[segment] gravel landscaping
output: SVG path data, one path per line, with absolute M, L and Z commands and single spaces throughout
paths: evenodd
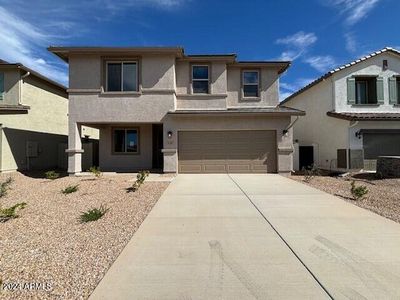
M 363 208 L 368 209 L 376 213 L 394 221 L 400 223 L 400 179 L 377 179 L 374 173 L 361 173 L 357 174 L 353 174 L 343 177 L 316 176 L 308 183 L 304 181 L 304 177 L 300 175 L 292 175 L 290 178 L 339 197 L 347 201 Z M 368 192 L 364 198 L 360 200 L 354 200 L 350 191 L 352 180 L 355 180 L 356 187 L 362 185 L 367 187 Z
M 89 177 L 64 177 L 54 180 L 24 175 L 20 173 L 2 174 L 0 178 L 1 183 L 10 176 L 14 179 L 6 196 L 0 198 L 0 204 L 2 208 L 10 207 L 19 202 L 27 202 L 26 208 L 16 212 L 20 217 L 0 224 L 0 299 L 86 299 L 94 289 L 148 214 L 168 185 L 168 182 L 146 182 L 135 192 L 128 193 L 126 189 L 132 185 L 134 178 L 128 175 L 103 176 L 99 178 Z M 102 205 L 108 209 L 102 218 L 93 222 L 79 223 L 80 214 L 92 208 L 98 208 Z M 77 191 L 69 194 L 60 193 L 69 185 L 79 185 Z

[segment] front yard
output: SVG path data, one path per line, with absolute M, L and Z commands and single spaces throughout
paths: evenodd
M 11 176 L 13 180 L 6 195 L 0 198 L 0 208 L 6 208 L 25 201 L 27 207 L 17 212 L 20 217 L 0 223 L 0 299 L 86 299 L 93 290 L 148 214 L 168 185 L 168 182 L 146 182 L 135 192 L 126 192 L 135 179 L 131 176 L 125 175 L 94 177 L 64 177 L 53 180 L 29 177 L 20 173 L 8 175 L 0 175 L 0 183 Z M 101 206 L 108 209 L 104 216 L 97 221 L 85 223 L 79 222 L 81 213 Z M 78 190 L 69 194 L 64 194 L 60 191 L 71 185 L 78 185 Z
M 304 182 L 304 176 L 300 175 L 292 175 L 291 178 L 331 194 L 363 208 L 368 209 L 376 213 L 399 223 L 400 223 L 400 179 L 377 179 L 374 173 L 362 173 L 358 174 L 354 174 L 344 177 L 316 176 L 312 178 L 309 182 Z M 367 186 L 368 192 L 363 199 L 355 200 L 350 191 L 351 189 L 351 183 L 354 179 L 356 186 Z

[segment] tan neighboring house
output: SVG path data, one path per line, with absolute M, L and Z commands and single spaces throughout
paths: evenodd
M 67 164 L 67 157 L 64 153 L 67 144 L 68 122 L 68 96 L 65 87 L 18 63 L 10 63 L 0 60 L 0 172 L 6 172 L 18 170 L 44 170 L 66 168 Z M 87 130 L 93 135 L 93 131 Z
M 400 156 L 400 52 L 392 48 L 385 48 L 329 72 L 284 100 L 282 104 L 306 111 L 306 116 L 298 120 L 294 125 L 295 155 L 295 170 L 314 164 L 323 169 L 338 171 L 359 170 L 375 170 L 378 156 Z
M 102 170 L 124 172 L 146 169 L 177 173 L 224 173 L 228 172 L 289 173 L 292 169 L 292 148 L 291 115 L 304 115 L 301 111 L 278 106 L 279 76 L 290 66 L 289 62 L 258 61 L 245 62 L 237 61 L 235 54 L 213 55 L 185 55 L 181 47 L 134 48 L 96 47 L 49 47 L 51 51 L 69 64 L 70 84 L 69 91 L 69 145 L 67 150 L 69 157 L 68 173 L 75 174 L 81 172 L 81 159 L 83 151 L 80 138 L 82 125 L 100 129 L 99 152 L 99 165 Z

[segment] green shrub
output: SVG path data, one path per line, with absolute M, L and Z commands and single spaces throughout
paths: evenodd
M 19 217 L 20 216 L 16 214 L 17 210 L 20 210 L 25 208 L 27 204 L 24 202 L 20 203 L 18 203 L 13 206 L 8 208 L 0 209 L 0 222 L 5 222 L 11 219 L 14 219 Z
M 13 181 L 14 180 L 10 177 L 8 177 L 5 181 L 0 183 L 0 198 L 6 195 L 8 191 L 10 188 L 10 186 Z
M 319 170 L 315 165 L 316 164 L 313 164 L 307 168 L 303 167 L 302 170 L 304 172 L 304 176 L 303 180 L 308 183 L 316 176 L 320 175 L 320 171 Z
M 136 180 L 131 187 L 126 190 L 129 192 L 136 192 L 139 188 L 144 182 L 145 180 L 149 175 L 149 171 L 139 171 L 137 175 Z
M 95 221 L 101 218 L 109 209 L 105 207 L 101 206 L 99 207 L 101 208 L 93 208 L 85 212 L 82 212 L 79 219 L 81 223 L 85 223 Z
M 67 186 L 65 189 L 61 190 L 62 193 L 66 195 L 78 191 L 79 187 L 79 185 L 69 185 L 71 186 Z
M 355 182 L 354 179 L 351 183 L 351 193 L 355 200 L 359 200 L 363 198 L 368 192 L 368 190 L 366 186 L 355 186 Z
M 60 174 L 56 172 L 53 170 L 45 172 L 45 175 L 46 179 L 54 180 L 60 177 Z
M 89 168 L 89 172 L 90 172 L 95 176 L 98 178 L 102 176 L 102 172 L 101 172 L 99 167 L 93 166 Z

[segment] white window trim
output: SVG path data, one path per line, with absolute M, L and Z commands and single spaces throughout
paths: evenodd
M 207 95 L 205 94 L 210 94 L 210 68 L 208 64 L 194 64 L 191 66 L 191 70 L 192 86 L 192 94 L 202 94 Z M 195 81 L 206 81 L 208 84 L 208 92 L 206 93 L 196 93 L 194 92 L 193 83 Z M 194 79 L 194 75 L 193 70 L 194 72 L 194 67 L 207 67 L 207 79 Z
M 139 88 L 138 68 L 138 61 L 134 60 L 130 61 L 120 60 L 108 60 L 110 61 L 106 61 L 106 92 L 114 93 L 127 93 L 138 92 Z M 135 63 L 136 65 L 136 90 L 132 91 L 124 91 L 123 88 L 123 65 L 124 63 L 127 64 L 131 63 L 129 64 Z M 108 65 L 110 64 L 114 64 L 116 63 L 120 63 L 121 65 L 121 90 L 119 91 L 109 91 L 108 88 Z
M 260 84 L 259 86 L 260 80 L 260 71 L 255 69 L 245 69 L 247 70 L 242 70 L 242 98 L 247 99 L 256 98 L 260 98 Z M 257 83 L 248 83 L 246 84 L 244 80 L 244 74 L 247 72 L 253 72 L 257 73 Z M 244 87 L 247 86 L 251 86 L 251 85 L 259 87 L 257 89 L 257 96 L 245 96 Z
M 139 148 L 140 142 L 139 143 L 140 138 L 139 134 L 140 134 L 139 128 L 133 127 L 135 128 L 127 128 L 115 127 L 113 128 L 112 129 L 112 154 L 118 155 L 133 154 L 139 154 L 140 152 L 140 146 Z M 133 152 L 128 152 L 127 149 L 128 146 L 127 141 L 127 131 L 130 131 L 128 130 L 136 131 L 137 137 L 137 151 Z M 124 132 L 125 146 L 124 151 L 120 152 L 115 151 L 115 131 L 117 130 L 123 130 Z

